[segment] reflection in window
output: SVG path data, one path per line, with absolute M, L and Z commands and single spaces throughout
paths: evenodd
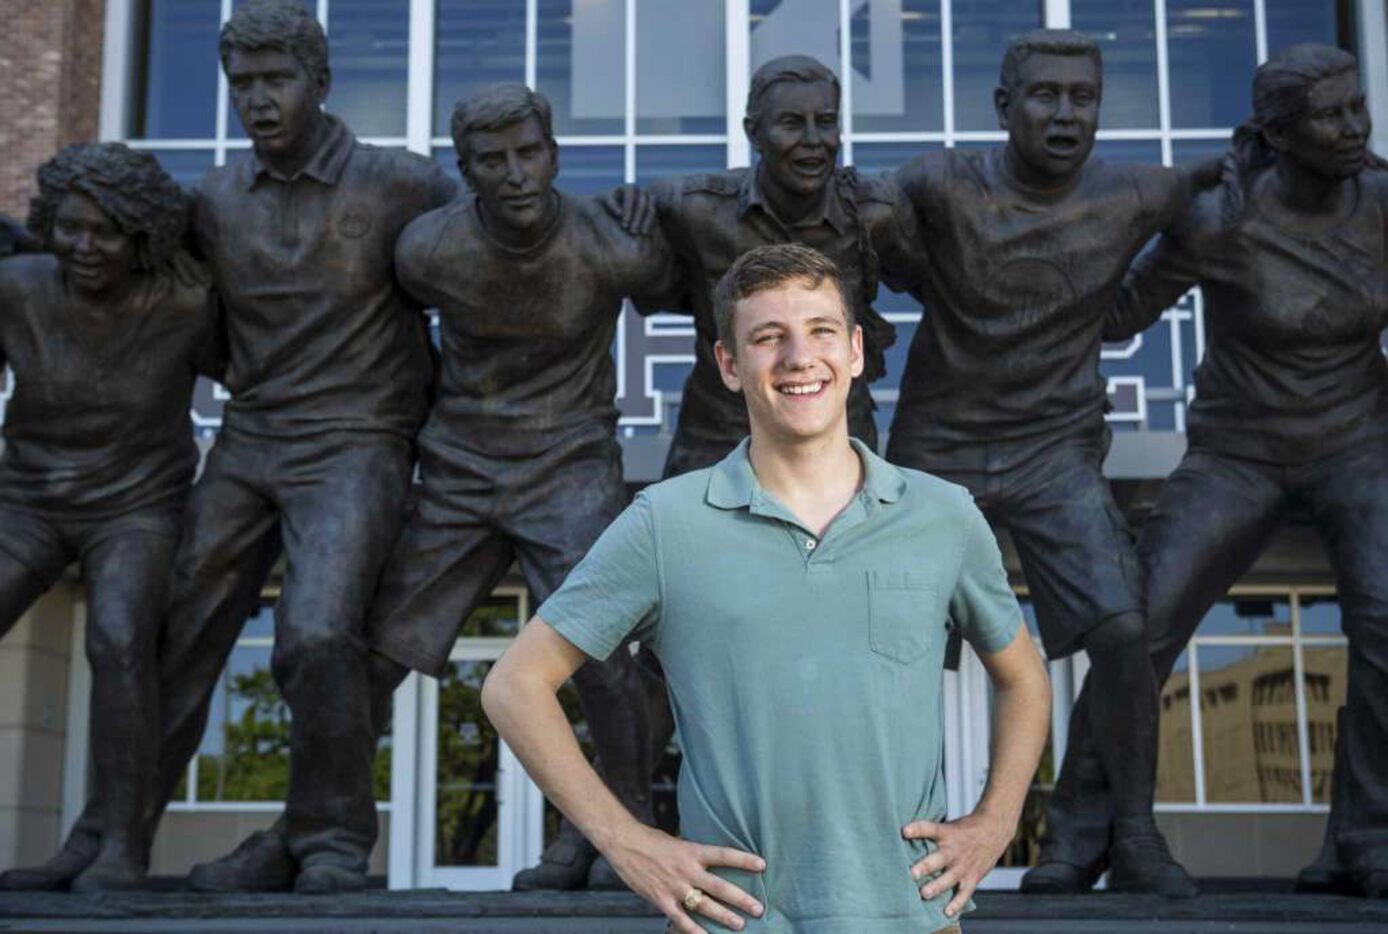
M 1266 4 L 1267 42 L 1268 53 L 1270 57 L 1291 45 L 1308 42 L 1336 45 L 1354 52 L 1353 33 L 1354 14 L 1353 5 L 1347 0 L 1272 0 Z
M 1207 801 L 1218 803 L 1300 803 L 1302 795 L 1292 646 L 1244 646 L 1201 646 L 1197 649 L 1200 666 L 1200 708 Z
M 166 150 L 151 151 L 166 172 L 183 187 L 188 188 L 198 183 L 214 162 L 214 154 L 210 151 Z
M 721 3 L 698 3 L 687 0 L 643 0 L 637 5 L 636 30 L 636 131 L 643 134 L 722 133 L 726 132 L 726 44 L 725 5 Z
M 1209 139 L 1177 140 L 1172 141 L 1172 150 L 1173 164 L 1182 165 L 1196 162 L 1213 157 L 1221 157 L 1229 150 L 1230 141 L 1228 134 Z
M 938 143 L 912 143 L 857 143 L 854 147 L 854 164 L 862 174 L 877 174 L 883 172 L 894 171 L 926 151 L 936 151 L 944 147 Z
M 455 103 L 487 85 L 500 82 L 525 83 L 525 5 L 511 0 L 437 0 L 436 19 L 433 132 L 437 136 L 448 136 L 451 116 Z
M 1347 649 L 1343 646 L 1305 646 L 1303 650 L 1304 689 L 1307 718 L 1307 735 L 1312 801 L 1316 803 L 1329 803 L 1331 799 L 1331 785 L 1335 762 L 1335 744 L 1338 733 L 1338 712 L 1345 701 L 1347 678 Z
M 1171 675 L 1161 689 L 1159 699 L 1158 760 L 1156 801 L 1163 803 L 1188 803 L 1196 800 L 1193 743 L 1191 720 L 1189 660 L 1188 654 L 1184 652 L 1178 658 Z
M 1107 128 L 1155 128 L 1159 126 L 1154 8 L 1152 0 L 1071 0 L 1072 27 L 1098 42 L 1103 56 L 1103 89 L 1100 126 Z
M 499 736 L 482 712 L 480 696 L 482 684 L 493 663 L 481 661 L 455 661 L 449 665 L 439 683 L 438 705 L 435 864 L 439 866 L 495 866 L 498 862 L 498 796 Z
M 638 147 L 636 165 L 637 184 L 645 185 L 659 178 L 723 171 L 726 167 L 726 148 L 720 145 L 651 145 Z
M 853 81 L 854 128 L 856 132 L 941 131 L 943 127 L 942 56 L 940 0 L 899 0 L 864 4 L 852 13 L 850 22 Z
M 560 174 L 555 184 L 565 192 L 575 195 L 591 195 L 605 192 L 624 182 L 624 152 L 621 146 L 560 146 Z
M 134 55 L 137 71 L 134 79 L 131 138 L 209 138 L 215 135 L 216 95 L 219 62 L 217 48 L 219 29 L 219 5 L 201 0 L 144 0 L 138 5 L 135 34 L 145 45 Z
M 1140 140 L 1097 140 L 1091 154 L 1106 161 L 1115 163 L 1161 165 L 1161 150 L 1158 141 Z M 1169 371 L 1169 360 L 1162 360 L 1161 363 L 1166 365 Z
M 1333 595 L 1300 595 L 1299 600 L 1300 626 L 1303 635 L 1340 636 L 1342 632 L 1341 613 L 1337 597 Z
M 557 134 L 618 134 L 624 131 L 625 82 L 625 3 L 621 0 L 587 0 L 579 4 L 572 0 L 537 0 L 537 89 L 548 97 L 553 107 L 554 129 Z
M 1007 44 L 1018 36 L 1041 26 L 1041 4 L 1031 0 L 955 0 L 952 8 L 955 103 L 955 126 L 962 131 L 996 130 L 997 126 L 993 100 L 999 77 L 1001 61 Z
M 330 106 L 358 136 L 405 136 L 409 27 L 408 7 L 397 0 L 332 0 L 329 12 L 329 42 L 333 81 Z
M 1284 596 L 1249 596 L 1216 603 L 1202 620 L 1196 632 L 1197 636 L 1227 635 L 1292 637 L 1290 600 Z
M 793 54 L 809 55 L 831 68 L 842 78 L 839 50 L 839 0 L 749 0 L 750 20 L 750 64 L 753 71 L 773 58 Z
M 1172 125 L 1178 128 L 1235 127 L 1250 115 L 1250 90 L 1256 64 L 1256 49 L 1252 0 L 1167 0 L 1169 81 Z

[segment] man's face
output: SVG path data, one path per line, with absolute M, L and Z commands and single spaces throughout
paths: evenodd
M 803 196 L 819 195 L 833 172 L 840 144 L 839 101 L 835 87 L 828 82 L 779 81 L 771 85 L 763 96 L 760 115 L 755 124 L 743 123 L 753 147 L 761 155 L 762 165 L 771 184 L 788 194 Z
M 547 215 L 554 180 L 558 170 L 556 150 L 545 137 L 539 117 L 532 115 L 525 119 L 495 131 L 472 131 L 467 136 L 467 156 L 459 161 L 461 172 L 478 197 L 485 215 L 490 221 L 504 224 L 516 230 L 526 230 L 541 222 Z
M 848 328 L 842 300 L 837 289 L 827 281 L 812 289 L 806 282 L 790 283 L 757 293 L 739 302 L 733 317 L 735 352 L 718 342 L 716 353 L 725 386 L 744 395 L 754 433 L 793 442 L 823 438 L 846 428 L 846 404 L 852 379 L 862 373 L 863 364 L 861 327 Z
M 1096 63 L 1087 55 L 1060 55 L 1036 53 L 1021 62 L 1017 81 L 1012 88 L 998 88 L 994 97 L 1001 127 L 1009 132 L 1008 146 L 1016 157 L 1035 175 L 1061 182 L 1078 172 L 1091 152 L 1097 128 L 1100 102 L 1100 74 Z
M 1309 91 L 1306 110 L 1286 127 L 1264 131 L 1271 145 L 1308 171 L 1325 179 L 1342 179 L 1357 175 L 1365 166 L 1367 159 L 1367 145 L 1372 125 L 1358 77 L 1352 71 L 1317 81 Z
M 134 241 L 88 196 L 74 191 L 64 195 L 57 208 L 53 222 L 52 249 L 59 259 L 65 279 L 75 288 L 91 295 L 104 294 L 124 283 L 131 272 L 135 252 Z
M 232 102 L 246 132 L 257 152 L 272 156 L 286 156 L 312 146 L 317 126 L 316 115 L 327 94 L 329 77 L 326 71 L 316 76 L 310 75 L 299 61 L 289 53 L 271 49 L 232 50 L 227 58 L 226 69 Z

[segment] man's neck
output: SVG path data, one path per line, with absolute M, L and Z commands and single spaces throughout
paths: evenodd
M 1022 194 L 1039 196 L 1045 198 L 1060 197 L 1072 188 L 1083 170 L 1082 164 L 1077 171 L 1065 176 L 1054 176 L 1037 171 L 1020 156 L 1011 145 L 1004 145 L 1001 163 L 1005 179 L 1013 189 Z
M 289 151 L 282 154 L 272 154 L 256 150 L 256 159 L 273 174 L 286 179 L 292 178 L 305 168 L 326 141 L 331 129 L 331 123 L 321 111 L 314 111 L 314 125 Z
M 828 438 L 790 444 L 758 436 L 755 431 L 749 446 L 748 458 L 759 485 L 789 509 L 816 536 L 822 535 L 832 521 L 851 501 L 864 482 L 866 468 L 850 442 L 845 425 L 842 431 Z
M 1270 173 L 1274 194 L 1280 206 L 1293 213 L 1322 217 L 1340 213 L 1345 205 L 1348 186 L 1345 179 L 1319 175 L 1305 168 L 1288 156 L 1282 155 L 1276 160 L 1274 173 Z
M 500 245 L 510 250 L 525 251 L 543 242 L 549 235 L 558 219 L 561 208 L 561 199 L 558 190 L 552 190 L 545 213 L 540 221 L 525 228 L 516 228 L 501 222 L 491 216 L 479 198 L 477 203 L 478 211 L 487 234 Z
M 764 201 L 776 219 L 786 225 L 795 225 L 822 211 L 828 191 L 828 185 L 815 194 L 805 195 L 785 191 L 771 180 L 763 165 L 759 163 L 757 170 L 757 183 Z

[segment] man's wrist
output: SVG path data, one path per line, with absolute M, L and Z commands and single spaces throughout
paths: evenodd
M 606 855 L 615 849 L 630 848 L 641 833 L 648 829 L 622 808 L 618 808 L 618 812 L 591 827 L 581 828 L 588 839 L 599 851 Z

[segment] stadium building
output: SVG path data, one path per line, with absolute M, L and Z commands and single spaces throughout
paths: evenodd
M 1252 71 L 1272 52 L 1302 40 L 1337 44 L 1358 54 L 1375 124 L 1376 151 L 1388 154 L 1388 52 L 1384 0 L 307 0 L 328 30 L 334 79 L 329 105 L 366 141 L 430 155 L 453 171 L 448 119 L 454 101 L 488 82 L 524 81 L 550 96 L 562 152 L 559 185 L 573 193 L 595 193 L 621 183 L 748 164 L 750 152 L 740 124 L 750 74 L 764 60 L 793 51 L 816 55 L 842 75 L 843 160 L 871 172 L 891 169 L 926 148 L 993 146 L 1002 140 L 991 104 L 1000 58 L 1009 38 L 1037 26 L 1072 27 L 1095 37 L 1104 49 L 1105 77 L 1098 158 L 1174 165 L 1223 151 L 1233 127 L 1249 115 Z M 1162 695 L 1159 818 L 1178 858 L 1200 876 L 1288 876 L 1309 860 L 1320 844 L 1331 784 L 1336 709 L 1345 694 L 1345 650 L 1327 558 L 1310 528 L 1294 517 L 1257 566 L 1205 620 Z M 37 165 L 67 143 L 96 137 L 152 151 L 184 183 L 248 151 L 216 60 L 217 33 L 239 0 L 14 0 L 0 49 L 0 210 L 23 216 Z M 397 887 L 505 888 L 515 870 L 535 862 L 556 818 L 480 712 L 480 681 L 532 609 L 522 587 L 510 584 L 467 622 L 443 681 L 412 676 L 398 692 L 391 733 L 377 756 L 377 789 L 383 830 L 372 867 Z M 82 651 L 85 607 L 75 575 L 50 593 L 0 645 L 0 867 L 45 858 L 80 811 L 88 783 L 88 674 Z M 210 728 L 157 837 L 153 872 L 172 875 L 225 851 L 276 814 L 287 779 L 287 715 L 269 675 L 275 587 L 239 641 L 215 698 Z M 1107 469 L 1133 521 L 1138 521 L 1181 454 L 1192 371 L 1204 348 L 1203 306 L 1193 292 L 1144 335 L 1103 350 L 1116 438 Z M 657 479 L 692 355 L 692 326 L 672 314 L 643 319 L 627 312 L 615 342 L 627 477 L 633 487 Z M 991 700 L 982 668 L 967 652 L 946 686 L 949 801 L 952 814 L 967 812 L 985 785 Z M 1046 798 L 1085 661 L 1080 657 L 1051 665 L 1056 699 L 1053 736 L 1014 848 L 988 884 L 1012 888 L 1036 850 Z M 901 369 L 921 311 L 908 297 L 884 293 L 878 303 L 899 329 L 888 377 L 875 387 L 882 428 L 889 426 Z M 215 436 L 223 394 L 209 383 L 199 389 L 194 416 L 204 443 Z M 675 780 L 669 756 L 656 788 L 668 816 Z M 576 699 L 565 702 L 582 732 Z M 10 377 L 0 380 L 0 418 Z

